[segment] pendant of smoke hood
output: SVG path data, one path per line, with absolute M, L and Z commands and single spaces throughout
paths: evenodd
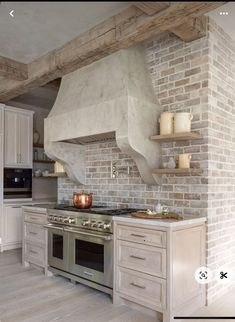
M 149 73 L 146 66 L 144 50 L 140 45 L 132 48 L 122 50 L 78 70 L 63 77 L 58 95 L 54 105 L 49 115 L 45 121 L 45 136 L 44 143 L 46 152 L 49 157 L 62 163 L 69 177 L 79 183 L 85 184 L 85 145 L 97 142 L 106 142 L 110 140 L 116 140 L 117 144 L 121 151 L 129 155 L 135 161 L 144 183 L 153 184 L 159 183 L 159 178 L 150 171 L 159 166 L 161 161 L 161 155 L 159 143 L 148 140 L 150 136 L 156 133 L 157 121 L 161 110 L 154 93 Z

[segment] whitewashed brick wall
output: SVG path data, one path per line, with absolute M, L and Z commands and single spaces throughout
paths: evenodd
M 208 181 L 208 243 L 207 258 L 208 266 L 215 271 L 221 266 L 229 267 L 235 274 L 235 216 L 234 212 L 235 208 L 235 89 L 235 42 L 220 28 L 211 20 L 209 27 L 209 41 L 210 45 L 209 56 L 210 60 L 209 77 L 209 104 L 207 112 L 208 126 L 208 146 L 209 158 Z M 212 282 L 209 286 L 208 291 L 208 301 L 212 302 L 229 288 L 234 286 L 234 282 L 225 286 L 219 283 Z
M 207 254 L 207 265 L 214 270 L 224 263 L 235 269 L 235 236 L 234 232 L 235 218 L 233 213 L 235 206 L 235 130 L 234 118 L 235 110 L 234 104 L 235 72 L 234 42 L 210 20 L 208 36 L 190 43 L 185 43 L 171 33 L 164 33 L 146 42 L 146 58 L 155 92 L 164 111 L 187 111 L 193 114 L 192 128 L 203 136 L 203 140 L 166 143 L 162 144 L 163 162 L 168 161 L 169 157 L 182 153 L 192 153 L 192 166 L 204 168 L 203 175 L 163 175 L 163 186 L 150 186 L 143 183 L 134 162 L 119 150 L 115 142 L 88 145 L 86 151 L 86 186 L 77 185 L 65 178 L 60 178 L 58 184 L 58 201 L 72 200 L 72 192 L 81 190 L 94 192 L 94 202 L 114 207 L 125 207 L 154 208 L 158 201 L 169 206 L 170 210 L 191 215 L 208 215 Z M 110 179 L 111 160 L 118 160 L 119 164 L 131 166 L 131 172 L 129 176 L 123 175 L 117 179 Z M 212 302 L 228 289 L 229 285 L 223 287 L 213 281 L 208 287 L 208 303 Z

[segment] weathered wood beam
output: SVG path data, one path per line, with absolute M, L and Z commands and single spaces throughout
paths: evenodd
M 184 23 L 169 30 L 184 41 L 186 42 L 190 42 L 194 40 L 198 39 L 206 35 L 208 23 L 208 17 L 207 17 L 203 15 L 201 16 L 190 19 Z
M 28 78 L 28 69 L 27 65 L 5 57 L 0 57 L 0 76 L 5 77 L 9 79 L 16 80 L 20 81 L 25 80 Z
M 134 5 L 146 14 L 151 16 L 169 7 L 170 6 L 170 2 L 132 2 L 133 6 Z
M 172 2 L 169 7 L 154 15 L 150 16 L 147 15 L 137 8 L 133 6 L 99 24 L 58 49 L 52 51 L 29 64 L 28 67 L 29 78 L 22 82 L 5 80 L 1 81 L 0 90 L 0 101 L 7 101 L 33 88 L 41 86 L 53 80 L 87 65 L 123 48 L 126 48 L 143 41 L 151 37 L 185 23 L 190 19 L 199 16 L 224 4 L 226 2 Z

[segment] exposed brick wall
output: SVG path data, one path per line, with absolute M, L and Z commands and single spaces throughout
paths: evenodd
M 208 242 L 207 261 L 210 268 L 215 270 L 221 266 L 225 266 L 235 270 L 235 217 L 234 213 L 235 207 L 235 108 L 235 42 L 220 28 L 211 20 L 209 28 L 210 56 L 209 98 L 208 117 L 208 149 L 209 153 L 208 186 Z M 212 302 L 230 287 L 234 287 L 234 283 L 224 286 L 214 282 L 209 284 L 208 295 L 208 301 Z
M 81 186 L 76 185 L 66 178 L 60 178 L 58 184 L 58 200 L 71 200 L 73 191 L 92 191 L 94 195 L 94 202 L 116 207 L 121 207 L 125 206 L 134 207 L 154 208 L 158 201 L 169 206 L 170 210 L 191 215 L 208 215 L 207 254 L 207 263 L 210 268 L 215 269 L 219 266 L 225 264 L 235 268 L 235 236 L 234 232 L 235 220 L 233 213 L 235 206 L 235 135 L 234 119 L 235 109 L 234 105 L 235 69 L 234 42 L 219 28 L 211 20 L 208 36 L 190 43 L 185 43 L 175 36 L 169 33 L 162 34 L 157 37 L 146 42 L 146 57 L 155 92 L 164 111 L 185 111 L 193 113 L 192 129 L 202 134 L 203 140 L 166 143 L 162 144 L 163 162 L 168 161 L 169 157 L 182 153 L 192 153 L 192 166 L 204 168 L 204 174 L 190 176 L 164 175 L 162 186 L 150 186 L 143 183 L 140 177 L 136 166 L 132 160 L 118 149 L 115 142 L 89 145 L 86 150 L 86 186 Z M 110 179 L 111 160 L 118 160 L 120 165 L 130 165 L 131 169 L 130 176 L 122 175 L 117 179 Z M 208 287 L 208 302 L 211 302 L 222 294 L 229 286 L 223 287 L 213 281 Z

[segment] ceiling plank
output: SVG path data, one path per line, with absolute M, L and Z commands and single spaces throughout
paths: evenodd
M 146 14 L 151 16 L 169 7 L 170 6 L 170 2 L 132 2 L 133 6 L 134 5 Z
M 21 81 L 26 80 L 28 77 L 28 69 L 27 64 L 24 64 L 8 58 L 0 56 L 0 75 L 1 77 L 5 77 L 9 79 Z
M 207 17 L 203 15 L 202 16 L 193 18 L 184 23 L 169 30 L 170 31 L 180 38 L 186 42 L 190 42 L 194 40 L 198 39 L 206 35 L 208 23 L 208 17 Z
M 133 5 L 122 12 L 108 19 L 94 27 L 58 49 L 54 50 L 34 61 L 28 65 L 29 78 L 22 82 L 5 80 L 1 81 L 0 94 L 0 101 L 4 102 L 24 93 L 33 88 L 45 85 L 47 83 L 66 74 L 74 71 L 121 49 L 126 48 L 143 41 L 164 31 L 171 30 L 177 26 L 187 22 L 190 19 L 199 16 L 224 4 L 226 2 L 172 2 L 168 8 L 152 16 L 148 16 Z

